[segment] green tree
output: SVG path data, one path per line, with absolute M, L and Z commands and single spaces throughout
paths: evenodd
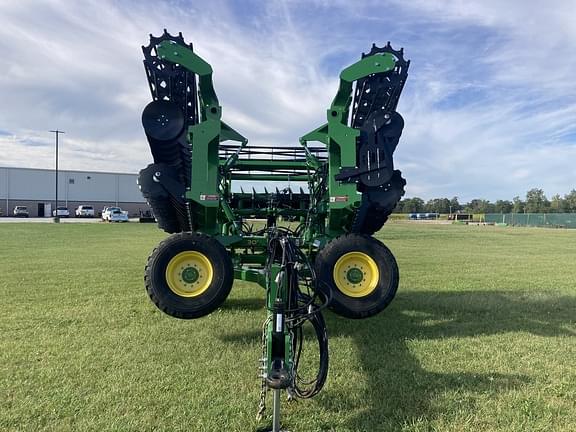
M 572 212 L 576 212 L 576 189 L 572 189 L 570 193 L 566 194 L 564 197 L 566 208 L 567 211 Z
M 525 209 L 525 203 L 521 200 L 519 196 L 517 196 L 513 198 L 513 207 L 512 211 L 515 213 L 523 213 Z
M 526 193 L 526 204 L 525 209 L 527 213 L 542 213 L 546 212 L 549 206 L 549 202 L 546 197 L 543 190 L 537 188 L 533 188 Z
M 483 199 L 473 199 L 465 206 L 465 210 L 469 213 L 494 213 L 494 204 L 490 203 L 490 201 Z
M 427 212 L 444 213 L 449 213 L 450 207 L 450 201 L 446 198 L 436 198 L 429 200 L 426 204 L 425 209 Z
M 450 200 L 450 207 L 451 213 L 455 213 L 461 210 L 462 208 L 461 204 L 459 203 L 458 198 L 459 197 L 455 196 Z
M 555 195 L 550 198 L 550 211 L 556 213 L 562 213 L 567 211 L 567 205 L 565 200 L 558 194 Z
M 495 213 L 511 213 L 513 208 L 513 203 L 507 200 L 497 200 L 494 206 L 494 209 Z
M 397 207 L 401 213 L 415 213 L 424 211 L 424 202 L 421 198 L 415 197 L 413 198 L 409 198 L 403 199 Z

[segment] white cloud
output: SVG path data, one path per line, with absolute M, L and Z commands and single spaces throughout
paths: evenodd
M 531 187 L 543 187 L 548 194 L 565 193 L 576 186 L 576 173 L 572 163 L 576 154 L 576 87 L 572 85 L 576 61 L 572 54 L 576 48 L 576 9 L 570 1 L 554 1 L 554 7 L 543 7 L 540 2 L 520 1 L 421 1 L 398 3 L 411 14 L 426 18 L 426 24 L 456 35 L 452 45 L 443 45 L 440 49 L 455 50 L 452 54 L 445 52 L 431 61 L 430 67 L 409 83 L 413 90 L 407 92 L 402 104 L 407 123 L 403 146 L 398 150 L 399 159 L 417 163 L 422 154 L 426 162 L 419 166 L 426 171 L 423 175 L 409 169 L 406 177 L 418 179 L 417 190 L 408 189 L 412 195 L 424 190 L 426 197 L 458 195 L 467 199 L 478 197 L 496 199 L 522 195 Z M 457 106 L 438 107 L 438 103 L 456 92 L 469 93 L 477 85 L 485 95 L 461 107 Z M 467 34 L 481 33 L 491 36 L 484 43 L 469 45 L 470 52 L 462 51 L 462 45 L 457 38 L 464 27 Z M 434 51 L 438 41 L 432 41 Z
M 4 105 L 12 108 L 0 111 L 0 126 L 20 137 L 0 159 L 2 165 L 50 166 L 53 162 L 45 152 L 34 152 L 34 162 L 22 154 L 31 154 L 25 143 L 31 129 L 38 135 L 57 126 L 66 130 L 62 145 L 62 166 L 69 168 L 81 169 L 94 168 L 112 170 L 126 169 L 135 171 L 149 162 L 147 145 L 140 124 L 140 111 L 150 99 L 142 63 L 141 45 L 147 45 L 149 32 L 158 35 L 165 26 L 173 31 L 181 29 L 187 39 L 194 42 L 196 50 L 213 65 L 216 89 L 224 109 L 224 119 L 256 143 L 287 145 L 297 143 L 298 136 L 321 122 L 335 86 L 334 80 L 321 75 L 313 62 L 305 62 L 304 58 L 314 53 L 296 36 L 290 38 L 290 23 L 277 20 L 277 30 L 284 38 L 269 38 L 257 29 L 249 33 L 237 27 L 224 8 L 213 14 L 159 4 L 155 4 L 152 13 L 149 6 L 137 2 L 121 9 L 118 3 L 105 1 L 79 2 L 51 1 L 47 2 L 23 2 L 0 5 L 3 20 L 0 33 L 4 46 L 0 67 L 8 72 L 0 79 L 0 91 L 4 96 Z
M 488 0 L 483 2 L 447 0 L 368 2 L 268 2 L 260 4 L 258 12 L 238 11 L 238 3 L 221 2 L 191 3 L 87 1 L 30 1 L 0 2 L 0 94 L 2 98 L 0 128 L 16 136 L 0 136 L 0 165 L 52 168 L 53 164 L 53 138 L 47 131 L 57 127 L 65 130 L 61 148 L 61 166 L 65 169 L 94 169 L 135 172 L 151 161 L 140 123 L 141 108 L 150 100 L 139 46 L 147 43 L 149 32 L 158 35 L 163 28 L 183 32 L 186 39 L 194 42 L 195 50 L 213 66 L 215 87 L 224 111 L 224 120 L 257 145 L 296 145 L 298 137 L 322 123 L 337 86 L 337 73 L 373 41 L 381 43 L 390 38 L 405 45 L 407 56 L 413 60 L 410 77 L 399 108 L 406 120 L 405 132 L 397 151 L 396 163 L 408 180 L 408 194 L 427 198 L 458 195 L 465 200 L 480 197 L 495 199 L 522 195 L 529 187 L 542 186 L 549 196 L 576 188 L 576 174 L 571 163 L 576 155 L 575 144 L 576 87 L 572 85 L 576 44 L 575 9 L 569 1 L 560 1 L 545 9 L 537 2 Z

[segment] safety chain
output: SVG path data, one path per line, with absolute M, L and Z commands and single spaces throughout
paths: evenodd
M 188 201 L 186 203 L 186 208 L 188 220 L 188 222 L 190 230 L 193 230 L 192 215 L 191 207 L 191 203 L 192 202 Z
M 268 388 L 266 383 L 267 355 L 267 348 L 266 339 L 267 327 L 271 317 L 268 317 L 263 324 L 263 328 L 261 340 L 262 344 L 262 356 L 260 360 L 259 373 L 260 378 L 261 376 L 261 386 L 260 399 L 257 413 L 256 417 L 257 421 L 262 420 L 266 410 L 266 400 L 267 392 Z

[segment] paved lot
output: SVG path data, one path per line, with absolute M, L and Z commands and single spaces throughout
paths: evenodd
M 0 217 L 0 223 L 14 222 L 23 223 L 54 223 L 53 218 L 33 218 L 11 217 Z M 60 218 L 60 223 L 103 223 L 100 218 Z M 138 222 L 137 218 L 133 219 L 130 219 L 130 222 Z

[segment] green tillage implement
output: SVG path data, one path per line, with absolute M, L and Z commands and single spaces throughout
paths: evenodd
M 394 299 L 399 277 L 396 261 L 388 248 L 371 236 L 381 228 L 404 193 L 405 181 L 393 163 L 393 155 L 405 123 L 395 109 L 407 77 L 409 62 L 388 44 L 381 48 L 375 46 L 358 61 L 341 72 L 338 91 L 327 113 L 327 122 L 300 138 L 300 145 L 293 147 L 247 146 L 248 140 L 222 120 L 222 110 L 213 86 L 211 66 L 194 52 L 181 35 L 173 36 L 165 31 L 161 37 L 150 36 L 150 45 L 143 47 L 145 68 L 153 101 L 145 107 L 141 119 L 155 162 L 139 172 L 140 189 L 154 211 L 159 227 L 171 235 L 157 246 L 149 257 L 145 272 L 145 285 L 151 299 L 161 310 L 174 317 L 185 319 L 199 318 L 217 309 L 226 300 L 235 279 L 255 282 L 265 288 L 268 314 L 263 330 L 262 385 L 259 416 L 264 415 L 267 389 L 274 391 L 273 430 L 279 431 L 280 391 L 286 389 L 291 397 L 309 398 L 318 393 L 326 380 L 328 365 L 328 342 L 322 309 L 327 307 L 342 316 L 356 319 L 370 317 L 382 311 Z M 319 366 L 315 379 L 305 382 L 298 374 L 305 324 L 312 326 L 318 342 Z M 270 181 L 284 183 L 305 182 L 308 190 L 293 191 L 291 187 L 267 191 Z M 264 184 L 259 190 L 234 192 L 232 185 L 239 181 Z M 276 223 L 279 219 L 290 220 L 290 225 Z

